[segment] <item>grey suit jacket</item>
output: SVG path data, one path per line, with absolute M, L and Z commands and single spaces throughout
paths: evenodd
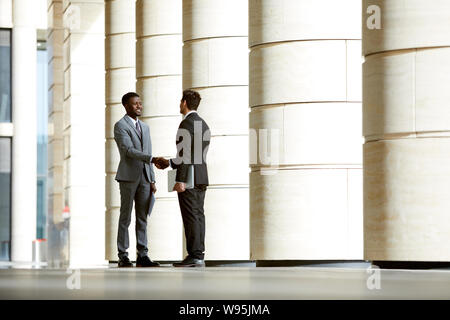
M 146 172 L 151 181 L 149 182 L 155 182 L 155 174 L 151 163 L 152 155 L 152 148 L 150 134 L 150 130 L 147 124 L 139 120 L 138 120 L 142 130 L 142 147 L 138 132 L 132 121 L 126 115 L 114 125 L 114 138 L 118 147 L 120 155 L 120 161 L 115 179 L 118 181 L 135 181 L 139 179 L 145 166 Z

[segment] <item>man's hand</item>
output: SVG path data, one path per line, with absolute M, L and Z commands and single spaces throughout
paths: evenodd
M 151 193 L 156 194 L 157 188 L 156 189 L 156 185 L 155 183 L 151 183 L 150 186 Z
M 186 190 L 185 187 L 185 183 L 177 182 L 174 186 L 173 190 L 179 192 L 184 192 Z
M 152 159 L 152 163 L 154 163 L 157 168 L 162 170 L 168 168 L 170 164 L 169 160 L 166 159 L 161 157 L 153 157 Z

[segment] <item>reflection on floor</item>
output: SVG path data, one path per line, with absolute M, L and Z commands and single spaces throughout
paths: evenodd
M 0 299 L 258 299 L 419 299 L 450 299 L 450 269 L 422 270 L 382 270 L 365 266 L 339 267 L 245 267 L 211 267 L 191 269 L 181 268 L 174 268 L 169 265 L 163 265 L 159 268 L 136 268 L 118 269 L 113 263 L 106 267 L 74 269 L 52 269 L 32 267 L 18 264 L 2 263 L 0 267 Z

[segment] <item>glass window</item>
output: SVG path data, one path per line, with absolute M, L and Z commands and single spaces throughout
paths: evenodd
M 11 215 L 11 138 L 0 138 L 0 214 L 0 260 L 9 261 L 10 259 L 10 247 Z
M 11 31 L 8 29 L 0 29 L 0 122 L 11 122 Z
M 38 42 L 37 59 L 37 239 L 46 239 L 47 237 L 46 223 L 47 219 L 47 178 L 48 164 L 47 157 L 48 131 L 47 127 L 48 111 L 47 96 L 48 88 L 47 73 L 48 67 L 47 59 L 46 42 Z
M 47 239 L 46 220 L 47 201 L 46 197 L 47 195 L 46 188 L 46 179 L 38 176 L 37 187 L 37 236 L 36 234 L 37 239 Z

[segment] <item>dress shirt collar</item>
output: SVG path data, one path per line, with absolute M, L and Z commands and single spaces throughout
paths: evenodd
M 135 127 L 136 127 L 136 124 L 138 120 L 138 117 L 136 120 L 131 117 L 128 115 L 127 116 L 132 122 Z
M 187 116 L 192 113 L 198 113 L 194 110 L 190 110 L 185 116 L 184 114 L 183 120 L 186 119 Z

